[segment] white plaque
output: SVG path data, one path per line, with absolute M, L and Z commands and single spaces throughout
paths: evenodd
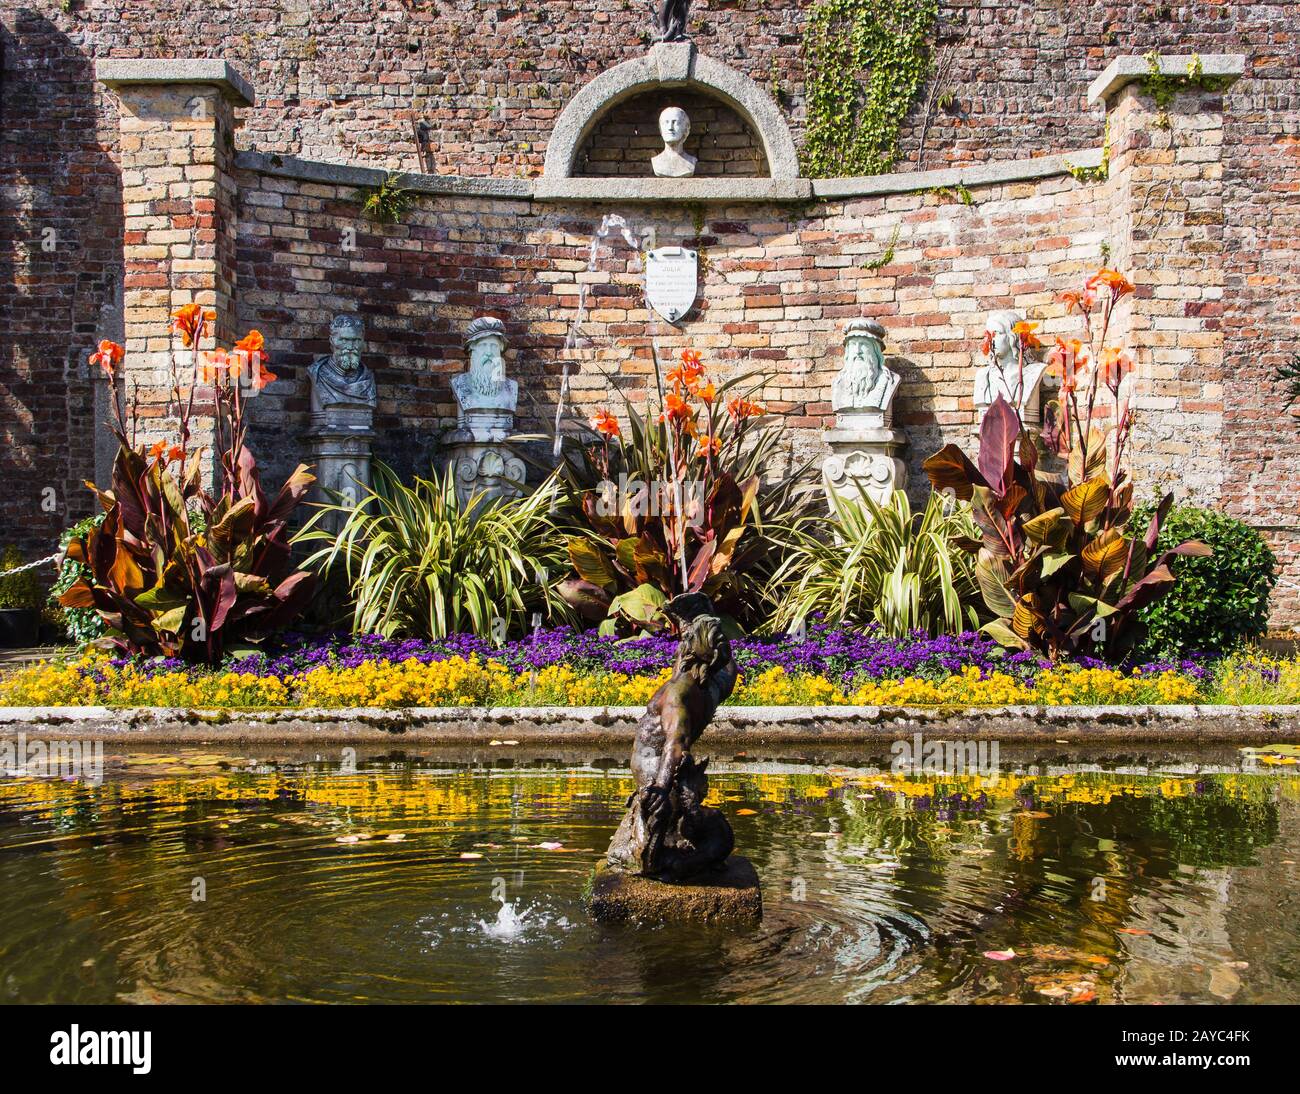
M 698 255 L 696 251 L 678 247 L 666 247 L 648 251 L 646 269 L 646 296 L 652 308 L 670 323 L 676 324 L 689 312 L 694 303 L 697 291 Z

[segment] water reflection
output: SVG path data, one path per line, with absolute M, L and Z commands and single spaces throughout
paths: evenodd
M 187 751 L 108 757 L 103 784 L 24 778 L 0 780 L 0 981 L 6 1001 L 111 1002 L 169 1000 L 744 1001 L 1296 1002 L 1300 916 L 1295 901 L 1300 779 L 1282 769 L 1254 772 L 1232 762 L 1190 765 L 1043 762 L 991 778 L 900 774 L 869 764 L 717 760 L 712 803 L 725 810 L 764 882 L 765 922 L 747 931 L 596 926 L 581 911 L 582 890 L 631 790 L 625 769 L 567 758 L 459 765 L 439 757 L 384 758 L 348 765 Z

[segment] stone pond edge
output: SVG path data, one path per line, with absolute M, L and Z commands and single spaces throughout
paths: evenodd
M 178 744 L 219 741 L 248 743 L 341 744 L 387 742 L 415 745 L 482 744 L 498 741 L 525 744 L 630 743 L 643 707 L 497 707 L 305 709 L 236 711 L 174 708 L 0 707 L 0 739 L 24 735 L 53 740 L 103 739 L 109 745 Z M 747 745 L 788 744 L 848 744 L 899 740 L 919 732 L 934 739 L 1088 743 L 1152 742 L 1207 743 L 1265 743 L 1300 736 L 1300 705 L 1257 706 L 1165 705 L 1157 706 L 1010 706 L 981 708 L 817 707 L 724 707 L 707 731 L 710 744 Z

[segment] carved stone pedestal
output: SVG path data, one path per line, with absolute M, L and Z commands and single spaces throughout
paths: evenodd
M 598 921 L 644 923 L 687 922 L 734 926 L 758 923 L 762 917 L 762 899 L 758 876 L 751 862 L 743 856 L 732 855 L 717 869 L 710 870 L 680 882 L 672 883 L 623 872 L 604 862 L 597 866 L 587 903 L 590 914 Z
M 366 498 L 371 482 L 371 449 L 375 434 L 370 427 L 359 423 L 349 425 L 324 424 L 314 428 L 306 434 L 317 480 L 317 501 L 335 502 L 340 496 L 347 504 L 355 504 Z
M 478 493 L 488 500 L 499 498 L 513 498 L 521 496 L 526 473 L 524 461 L 516 455 L 503 443 L 492 441 L 475 441 L 471 432 L 457 430 L 445 436 L 443 442 L 445 456 L 453 470 L 458 498 L 463 506 Z
M 900 456 L 908 443 L 901 430 L 881 426 L 860 428 L 839 428 L 825 432 L 825 439 L 832 451 L 823 464 L 823 481 L 829 503 L 832 495 L 854 500 L 859 499 L 858 485 L 877 502 L 883 505 L 888 504 L 894 491 L 906 489 L 907 482 L 907 468 Z

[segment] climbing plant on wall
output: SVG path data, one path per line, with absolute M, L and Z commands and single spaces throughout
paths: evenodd
M 809 13 L 804 43 L 807 116 L 804 170 L 810 178 L 875 174 L 888 170 L 896 158 L 899 129 L 914 99 L 924 85 L 930 69 L 928 38 L 938 14 L 938 0 L 818 0 Z

